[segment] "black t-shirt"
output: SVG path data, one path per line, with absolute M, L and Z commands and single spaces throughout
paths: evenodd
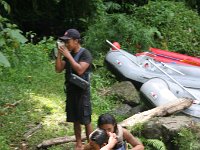
M 86 49 L 84 49 L 84 50 L 79 57 L 78 62 L 78 63 L 81 62 L 85 62 L 90 64 L 86 71 L 84 72 L 82 76 L 83 76 L 87 73 L 91 72 L 92 64 L 92 56 L 90 52 Z M 65 67 L 66 71 L 65 76 L 65 80 L 68 81 L 69 77 L 71 72 L 76 74 L 76 72 L 72 69 L 70 64 L 68 60 L 65 58 L 64 59 L 64 60 L 66 63 Z M 73 52 L 71 53 L 72 57 L 75 57 L 77 53 L 73 53 Z
M 89 64 L 90 64 L 90 65 L 86 71 L 91 71 L 92 57 L 90 52 L 86 49 L 85 49 L 80 56 L 78 62 L 85 62 Z M 76 54 L 72 54 L 73 58 Z

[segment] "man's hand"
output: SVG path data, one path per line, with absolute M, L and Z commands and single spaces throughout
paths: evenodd
M 70 53 L 66 46 L 60 46 L 58 49 L 59 54 L 60 53 L 67 58 L 70 58 L 68 57 L 72 55 Z

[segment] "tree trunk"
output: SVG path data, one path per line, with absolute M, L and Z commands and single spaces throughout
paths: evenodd
M 60 137 L 47 140 L 44 141 L 38 145 L 37 146 L 38 149 L 42 148 L 46 148 L 52 146 L 52 145 L 56 145 L 70 142 L 75 142 L 76 141 L 75 136 L 67 136 L 63 137 Z M 81 135 L 82 139 L 82 140 L 86 140 L 86 136 L 85 135 Z
M 124 127 L 132 126 L 138 123 L 143 123 L 154 117 L 163 116 L 165 116 L 182 110 L 191 106 L 193 100 L 185 98 L 180 98 L 173 102 L 171 102 L 167 104 L 160 106 L 157 107 L 153 109 L 136 114 L 124 120 L 120 123 L 119 124 Z

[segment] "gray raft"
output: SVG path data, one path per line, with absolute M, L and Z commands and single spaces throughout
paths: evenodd
M 127 80 L 133 81 L 137 83 L 140 83 L 141 91 L 150 101 L 150 102 L 156 106 L 159 106 L 165 104 L 178 98 L 185 97 L 196 99 L 199 104 L 200 100 L 200 67 L 178 64 L 171 64 L 169 63 L 165 64 L 155 61 L 147 56 L 136 56 L 127 52 L 123 50 L 110 50 L 107 54 L 105 59 L 107 66 L 115 75 Z M 200 118 L 200 105 L 193 103 L 192 106 L 182 112 L 192 116 Z
M 191 95 L 195 95 L 198 99 L 199 100 L 194 100 L 194 103 L 188 108 L 182 111 L 184 113 L 190 115 L 194 117 L 200 118 L 200 106 L 199 102 L 200 98 L 200 89 L 188 88 L 186 89 L 190 92 L 189 93 L 185 90 L 175 83 L 158 78 L 153 78 L 146 82 L 142 85 L 140 90 L 143 95 L 155 106 L 158 106 L 163 105 L 172 101 L 176 100 L 177 98 L 181 98 L 185 97 L 193 99 L 195 98 Z
M 136 56 L 127 52 L 123 50 L 110 50 L 107 54 L 105 60 L 108 67 L 114 74 L 128 80 L 135 81 L 142 84 L 146 82 L 150 79 L 158 77 L 167 81 L 171 81 L 171 79 L 149 62 L 150 59 L 163 70 L 185 87 L 190 88 L 200 88 L 200 67 L 193 66 L 189 66 L 177 64 L 168 64 L 170 63 L 163 65 L 162 63 L 154 61 L 153 59 L 148 57 L 149 56 Z

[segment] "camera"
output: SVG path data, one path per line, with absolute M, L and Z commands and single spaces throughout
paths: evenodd
M 65 46 L 65 43 L 62 41 L 58 40 L 56 43 L 57 48 L 62 47 L 60 46 Z

